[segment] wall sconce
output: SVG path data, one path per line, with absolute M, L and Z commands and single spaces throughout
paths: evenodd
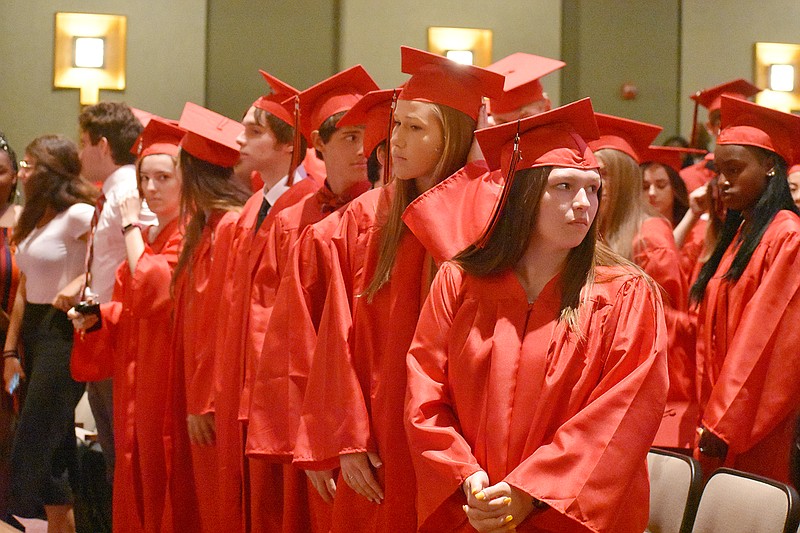
M 795 83 L 795 74 L 800 66 L 800 44 L 772 43 L 755 43 L 755 58 L 754 62 L 755 68 L 754 82 L 758 87 L 765 88 L 762 92 L 756 95 L 755 100 L 757 104 L 787 112 L 800 112 L 800 94 L 797 83 Z
M 55 24 L 54 57 L 54 88 L 80 88 L 80 105 L 91 105 L 99 102 L 99 89 L 124 90 L 126 86 L 125 70 L 126 38 L 126 17 L 118 15 L 75 13 L 56 13 Z
M 487 66 L 491 63 L 492 49 L 492 31 L 487 29 L 456 28 L 446 27 L 428 27 L 428 51 L 445 56 L 459 63 L 466 64 L 472 64 L 483 67 Z

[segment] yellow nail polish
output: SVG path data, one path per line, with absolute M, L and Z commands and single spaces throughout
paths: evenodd
M 513 500 L 509 497 L 505 497 L 503 500 L 503 503 L 506 505 L 510 504 L 512 501 Z
M 508 523 L 512 521 L 513 520 L 513 516 L 511 515 L 507 515 L 504 520 L 504 523 Z
M 486 497 L 484 492 L 482 491 L 478 491 L 480 492 L 475 493 L 475 498 L 480 501 L 483 501 Z
M 462 505 L 462 508 L 466 514 L 468 511 L 468 506 L 466 505 Z

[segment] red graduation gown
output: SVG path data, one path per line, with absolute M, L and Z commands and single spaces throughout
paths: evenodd
M 644 221 L 634 241 L 634 262 L 656 281 L 662 289 L 669 342 L 669 355 L 668 359 L 670 386 L 667 405 L 662 426 L 655 440 L 656 446 L 691 448 L 696 430 L 697 408 L 694 392 L 694 338 L 689 327 L 687 306 L 688 290 L 686 279 L 681 268 L 681 255 L 675 244 L 670 223 L 662 217 L 652 217 Z
M 80 380 L 93 381 L 114 377 L 114 439 L 117 459 L 115 469 L 113 496 L 113 517 L 114 531 L 135 533 L 173 531 L 171 518 L 164 519 L 167 474 L 162 434 L 167 396 L 167 367 L 171 354 L 173 300 L 170 293 L 172 272 L 177 261 L 183 231 L 176 219 L 163 228 L 151 245 L 147 244 L 132 276 L 127 261 L 118 267 L 112 301 L 101 306 L 102 326 L 100 330 L 84 335 L 75 334 L 71 364 L 73 374 Z
M 736 251 L 733 245 L 727 249 L 714 276 L 707 285 L 699 316 L 697 379 L 703 425 L 729 445 L 725 465 L 782 481 L 788 482 L 788 462 L 795 420 L 800 404 L 800 359 L 797 355 L 797 330 L 800 318 L 800 218 L 788 211 L 780 211 L 771 222 L 738 282 L 721 279 L 732 263 Z
M 706 184 L 716 176 L 716 172 L 706 166 L 713 161 L 714 157 L 713 152 L 706 155 L 703 160 L 684 168 L 679 171 L 679 175 L 683 180 L 689 193 L 690 193 L 701 186 Z
M 219 469 L 219 517 L 229 531 L 244 531 L 251 511 L 249 503 L 250 491 L 245 485 L 244 434 L 239 415 L 248 352 L 256 346 L 260 349 L 268 317 L 263 300 L 263 291 L 253 284 L 253 278 L 261 267 L 270 239 L 270 229 L 276 217 L 285 209 L 314 193 L 319 187 L 319 183 L 310 177 L 295 184 L 278 199 L 256 233 L 255 224 L 264 196 L 260 190 L 248 199 L 238 219 L 235 240 L 232 244 L 231 258 L 224 282 L 219 313 L 222 320 L 216 340 L 214 379 L 216 402 L 217 457 Z M 248 474 L 248 478 L 270 492 L 281 491 L 282 479 L 280 468 L 260 468 Z M 260 514 L 255 527 L 280 527 L 280 511 L 271 515 Z M 259 505 L 260 509 L 265 512 L 276 507 Z
M 175 471 L 170 480 L 170 489 L 182 499 L 196 498 L 199 525 L 178 523 L 175 530 L 213 532 L 221 530 L 219 520 L 217 446 L 201 446 L 189 444 L 186 421 L 187 414 L 203 414 L 215 411 L 214 384 L 215 344 L 221 326 L 219 311 L 226 270 L 230 267 L 231 254 L 239 212 L 213 211 L 210 216 L 188 266 L 175 280 L 175 333 L 173 339 L 175 363 L 170 383 L 173 391 L 169 433 L 171 454 L 177 462 L 188 456 L 191 460 L 191 472 Z
M 647 525 L 649 496 L 646 456 L 663 414 L 667 390 L 666 333 L 660 297 L 643 279 L 620 268 L 601 268 L 580 313 L 580 338 L 559 320 L 560 293 L 556 276 L 531 305 L 513 272 L 481 278 L 466 275 L 453 263 L 445 263 L 438 272 L 424 307 L 408 357 L 407 431 L 418 482 L 417 501 L 420 531 L 472 531 L 460 506 L 466 502 L 460 485 L 471 474 L 484 469 L 493 485 L 502 480 L 547 503 L 552 508 L 523 522 L 517 531 L 585 531 L 642 532 Z
M 416 531 L 413 506 L 414 478 L 403 430 L 403 400 L 405 393 L 405 353 L 410 343 L 419 312 L 424 249 L 409 231 L 402 237 L 390 282 L 370 301 L 360 295 L 373 274 L 377 260 L 381 226 L 385 223 L 394 188 L 391 184 L 379 190 L 364 194 L 351 204 L 332 243 L 331 277 L 312 367 L 309 376 L 295 448 L 295 463 L 309 469 L 329 469 L 338 466 L 339 454 L 375 450 L 381 457 L 384 466 L 377 470 L 377 477 L 384 489 L 385 499 L 381 505 L 372 504 L 352 491 L 342 479 L 338 479 L 332 519 L 332 531 Z

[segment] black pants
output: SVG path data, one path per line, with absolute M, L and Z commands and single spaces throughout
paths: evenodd
M 71 379 L 69 363 L 73 336 L 73 328 L 65 313 L 46 304 L 26 304 L 21 334 L 24 351 L 24 368 L 27 378 L 25 400 L 21 410 L 11 455 L 11 473 L 9 503 L 9 513 L 24 517 L 41 517 L 44 505 L 65 505 L 73 502 L 69 471 L 74 473 L 76 466 L 76 439 L 74 429 L 74 410 L 84 391 L 84 385 Z

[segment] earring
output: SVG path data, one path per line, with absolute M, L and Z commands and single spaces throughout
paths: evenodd
M 775 168 L 773 167 L 767 172 L 767 176 L 769 177 L 773 177 L 776 175 Z

